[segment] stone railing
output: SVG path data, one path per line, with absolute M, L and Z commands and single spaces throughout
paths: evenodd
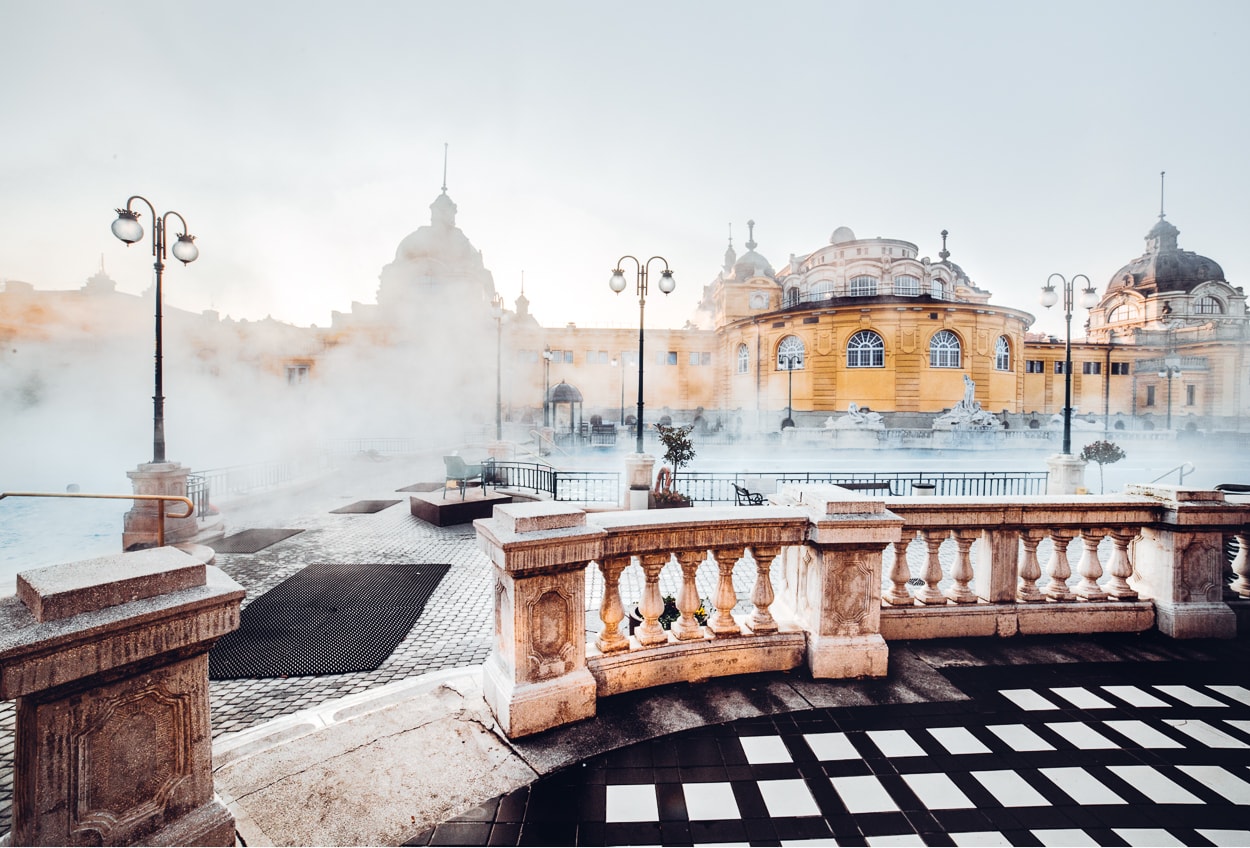
M 1173 637 L 1232 637 L 1236 629 L 1235 613 L 1224 602 L 1224 537 L 1241 533 L 1240 582 L 1250 595 L 1245 552 L 1250 506 L 1225 502 L 1221 492 L 1138 485 L 1119 496 L 1042 496 L 1010 498 L 873 498 L 828 485 L 788 485 L 768 507 L 706 508 L 588 514 L 579 509 L 548 503 L 499 505 L 493 518 L 476 521 L 478 539 L 494 565 L 495 636 L 483 679 L 487 699 L 508 736 L 522 736 L 594 715 L 597 697 L 674 682 L 805 666 L 815 678 L 885 676 L 889 640 L 1026 633 L 1138 632 L 1155 626 Z M 622 632 L 621 574 L 632 567 L 642 570 L 641 621 L 631 636 Z M 677 620 L 662 630 L 661 577 L 666 568 L 676 580 Z M 586 626 L 588 567 L 603 578 L 598 625 Z M 695 582 L 701 570 L 716 584 L 705 625 L 694 618 L 702 603 Z M 1079 536 L 1083 552 L 1073 577 L 1066 547 Z M 918 578 L 908 566 L 907 547 L 923 546 Z M 1051 548 L 1044 573 L 1039 562 L 1038 547 Z M 746 568 L 748 586 L 733 582 Z

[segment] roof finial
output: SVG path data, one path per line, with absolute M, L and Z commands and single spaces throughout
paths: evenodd
M 939 253 L 939 257 L 943 261 L 947 260 L 951 253 L 947 249 L 947 242 L 948 230 L 943 229 L 940 234 L 942 239 L 942 249 Z
M 1162 221 L 1165 217 L 1164 208 L 1164 189 L 1165 171 L 1160 171 L 1160 213 L 1159 217 Z
M 447 169 L 448 147 L 448 143 L 445 142 L 444 147 L 444 163 L 443 176 L 442 193 L 446 195 L 447 189 Z
M 104 256 L 101 252 L 100 259 L 100 273 L 105 273 Z
M 754 220 L 747 220 L 748 228 L 749 232 L 748 239 L 746 246 L 749 251 L 753 251 L 757 245 L 753 237 L 753 229 L 755 225 Z
M 728 245 L 732 250 L 732 224 L 731 221 L 728 225 Z
M 525 273 L 523 269 L 521 272 L 521 295 L 524 296 L 524 277 Z

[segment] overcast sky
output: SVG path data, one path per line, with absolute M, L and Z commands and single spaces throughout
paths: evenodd
M 509 306 L 524 283 L 534 314 L 545 324 L 637 326 L 637 299 L 611 293 L 606 282 L 620 254 L 664 255 L 677 275 L 677 293 L 648 300 L 648 325 L 680 326 L 720 267 L 730 224 L 740 254 L 752 218 L 759 250 L 777 267 L 826 243 L 835 227 L 912 241 L 936 260 L 942 228 L 949 230 L 952 256 L 997 303 L 1034 311 L 1043 330 L 1062 325 L 1037 304 L 1037 291 L 1051 272 L 1089 274 L 1101 291 L 1118 266 L 1139 255 L 1159 211 L 1159 171 L 1167 170 L 1167 216 L 1181 230 L 1180 245 L 1219 261 L 1233 285 L 1250 282 L 1247 140 L 1250 2 L 1223 2 L 736 2 L 221 2 L 0 2 L 0 276 L 48 289 L 78 288 L 103 263 L 123 291 L 142 292 L 152 281 L 148 242 L 126 248 L 108 231 L 115 209 L 134 193 L 185 216 L 202 252 L 196 264 L 167 271 L 167 301 L 184 308 L 326 326 L 333 311 L 376 301 L 378 275 L 403 237 L 425 223 L 442 183 L 444 142 L 450 144 L 448 191 L 459 207 L 458 223 L 483 256 Z

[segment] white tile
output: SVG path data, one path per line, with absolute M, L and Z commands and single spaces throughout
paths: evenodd
M 1206 695 L 1191 687 L 1180 685 L 1156 685 L 1154 688 L 1191 706 L 1200 707 L 1228 707 L 1226 703 Z
M 1069 846 L 1098 846 L 1099 843 L 1083 830 L 1079 829 L 1056 829 L 1052 830 L 1032 830 L 1031 833 L 1045 846 L 1058 846 L 1058 848 L 1065 848 Z
M 640 785 L 608 785 L 606 797 L 606 822 L 659 822 L 658 803 L 654 784 L 642 784 Z
M 1041 768 L 1039 771 L 1072 799 L 1082 805 L 1091 804 L 1122 804 L 1126 802 L 1088 772 L 1079 767 Z
M 1132 846 L 1143 846 L 1143 848 L 1170 848 L 1170 846 L 1182 846 L 1186 844 L 1164 829 L 1138 828 L 1116 828 L 1112 830 Z
M 1080 709 L 1092 709 L 1113 708 L 1113 705 L 1084 687 L 1060 687 L 1049 690 Z
M 1205 722 L 1196 720 L 1169 719 L 1164 722 L 1211 748 L 1246 748 L 1250 746 Z
M 905 730 L 891 730 L 887 731 L 867 731 L 867 735 L 886 757 L 902 757 L 925 756 L 926 752 Z
M 900 809 L 875 775 L 836 777 L 829 779 L 850 813 L 891 812 Z
M 983 846 L 1009 846 L 1013 844 L 1002 834 L 995 831 L 988 832 L 961 832 L 948 834 L 956 846 L 963 848 L 979 848 Z
M 1250 720 L 1225 720 L 1225 723 L 1245 733 L 1250 734 Z
M 1206 688 L 1216 692 L 1230 699 L 1238 701 L 1244 704 L 1250 705 L 1250 690 L 1245 687 L 1236 685 L 1213 685 L 1207 684 Z
M 1041 751 L 1054 750 L 1053 746 L 1041 738 L 1026 726 L 1018 724 L 1011 724 L 1007 725 L 992 725 L 987 728 L 1015 751 Z
M 876 848 L 876 846 L 883 846 L 887 848 L 891 846 L 924 846 L 927 844 L 918 833 L 870 837 L 866 838 L 867 845 Z
M 764 780 L 757 783 L 771 817 L 819 816 L 821 813 L 805 782 L 801 779 L 786 779 L 782 780 Z
M 844 733 L 836 732 L 815 734 L 804 734 L 804 738 L 818 759 L 822 761 L 847 760 L 861 759 L 860 754 Z
M 743 736 L 739 738 L 748 762 L 752 764 L 764 764 L 787 763 L 792 762 L 792 758 L 781 737 L 777 736 Z
M 929 728 L 929 732 L 950 754 L 971 754 L 990 753 L 990 749 L 977 739 L 966 727 L 944 727 L 942 728 Z
M 1178 769 L 1200 782 L 1207 788 L 1218 793 L 1234 804 L 1244 806 L 1250 806 L 1250 784 L 1226 769 L 1218 766 L 1200 765 L 1180 765 Z
M 1110 770 L 1129 784 L 1158 804 L 1203 804 L 1202 800 L 1167 778 L 1150 766 L 1109 766 Z
M 972 776 L 976 779 L 1005 807 L 1037 806 L 1050 807 L 1050 803 L 1018 774 L 1011 770 L 971 771 Z
M 1001 694 L 1009 699 L 1022 709 L 1030 711 L 1041 710 L 1049 710 L 1058 708 L 1052 702 L 1033 690 L 1029 689 L 1017 689 L 1013 690 L 1000 690 Z
M 781 848 L 828 848 L 839 845 L 832 836 L 820 838 L 793 840 L 780 840 Z M 705 843 L 699 843 L 699 848 L 716 848 Z M 749 843 L 738 843 L 742 846 L 749 846 Z
M 1079 749 L 1086 750 L 1109 749 L 1117 749 L 1121 746 L 1100 734 L 1089 725 L 1082 722 L 1058 722 L 1045 725 L 1051 730 Z
M 1134 686 L 1102 686 L 1104 691 L 1136 707 L 1170 707 L 1168 703 Z
M 1181 748 L 1185 747 L 1182 742 L 1177 741 L 1139 720 L 1115 720 L 1105 722 L 1106 726 L 1126 736 L 1144 748 Z
M 1230 848 L 1243 848 L 1250 845 L 1250 830 L 1200 829 L 1194 831 L 1217 846 L 1230 846 Z
M 712 782 L 708 783 L 688 783 L 681 785 L 689 819 L 693 821 L 714 820 L 739 820 L 741 816 L 731 785 L 726 782 Z
M 943 809 L 967 809 L 975 807 L 949 776 L 943 773 L 918 773 L 903 775 L 904 780 L 928 810 Z

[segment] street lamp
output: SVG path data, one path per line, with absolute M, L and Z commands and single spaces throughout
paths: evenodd
M 788 375 L 788 393 L 787 416 L 780 426 L 783 430 L 788 427 L 792 428 L 795 426 L 792 416 L 792 385 L 794 365 L 801 359 L 797 353 L 788 353 L 782 355 L 781 360 L 785 362 L 786 368 Z
M 492 315 L 496 321 L 497 326 L 496 397 L 496 441 L 502 441 L 502 404 L 501 381 L 501 335 L 502 319 L 504 312 L 504 303 L 501 295 L 496 294 L 492 299 L 491 304 Z
M 620 367 L 620 426 L 623 427 L 625 422 L 624 419 L 624 363 L 623 358 L 614 358 L 610 361 L 613 367 Z
M 151 202 L 141 196 L 130 196 L 124 209 L 115 209 L 119 217 L 110 225 L 113 234 L 128 245 L 138 242 L 145 234 L 138 220 L 140 213 L 132 210 L 131 206 L 137 199 L 147 205 L 153 216 L 152 251 L 155 261 L 155 376 L 153 434 L 153 463 L 165 463 L 162 315 L 162 276 L 166 254 L 166 227 L 170 216 L 178 217 L 184 231 L 189 229 L 183 216 L 174 210 L 158 216 Z M 199 255 L 192 236 L 184 232 L 179 233 L 171 249 L 174 257 L 185 265 L 195 260 Z
M 1167 381 L 1167 406 L 1166 429 L 1170 431 L 1172 427 L 1172 384 L 1173 378 L 1181 376 L 1180 357 L 1170 353 L 1164 360 L 1165 365 L 1164 370 L 1158 371 L 1159 377 L 1166 377 Z
M 638 381 L 636 439 L 636 454 L 643 454 L 644 368 L 644 326 L 643 322 L 649 265 L 657 259 L 665 264 L 658 287 L 666 295 L 675 290 L 675 281 L 666 259 L 659 256 L 653 256 L 644 263 L 629 254 L 620 258 L 609 282 L 610 288 L 619 295 L 626 287 L 626 280 L 621 266 L 626 258 L 632 260 L 637 268 L 637 291 L 639 298 L 640 318 L 638 356 Z
M 1065 375 L 1064 424 L 1062 454 L 1071 455 L 1071 386 L 1072 370 L 1071 347 L 1071 321 L 1073 309 L 1073 290 L 1077 279 L 1084 279 L 1087 285 L 1082 291 L 1079 305 L 1087 310 L 1098 304 L 1098 296 L 1088 277 L 1083 274 L 1077 274 L 1069 281 L 1060 274 L 1054 273 L 1049 276 L 1040 298 L 1040 302 L 1044 307 L 1049 308 L 1058 302 L 1058 296 L 1051 282 L 1057 276 L 1063 285 L 1064 297 L 1063 301 L 1065 316 Z
M 544 366 L 544 390 L 543 413 L 543 426 L 546 428 L 551 426 L 549 411 L 549 374 L 551 361 L 553 354 L 548 344 L 543 352 Z

